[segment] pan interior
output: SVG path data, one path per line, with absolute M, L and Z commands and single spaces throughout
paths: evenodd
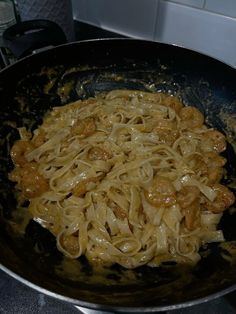
M 13 211 L 17 206 L 13 192 L 14 184 L 8 180 L 7 175 L 13 166 L 9 157 L 9 149 L 18 137 L 17 127 L 24 126 L 32 130 L 40 124 L 45 113 L 53 107 L 62 105 L 78 99 L 84 99 L 102 92 L 117 89 L 129 89 L 149 91 L 159 91 L 179 96 L 186 105 L 194 105 L 205 115 L 208 125 L 216 128 L 226 134 L 229 142 L 225 155 L 227 159 L 227 175 L 223 180 L 234 192 L 235 186 L 236 162 L 234 147 L 236 116 L 234 88 L 235 84 L 234 71 L 226 66 L 209 58 L 177 47 L 131 40 L 115 40 L 111 41 L 79 43 L 63 46 L 24 60 L 4 71 L 0 75 L 1 82 L 0 89 L 1 100 L 0 115 L 0 151 L 1 167 L 0 171 L 1 191 L 0 207 L 1 213 L 0 246 L 1 253 L 0 260 L 1 264 L 17 274 L 38 286 L 62 295 L 70 302 L 72 298 L 79 304 L 86 302 L 99 304 L 103 307 L 110 306 L 143 307 L 156 307 L 191 301 L 220 291 L 236 284 L 235 264 L 236 260 L 236 214 L 234 209 L 226 211 L 219 226 L 223 231 L 228 244 L 211 244 L 201 250 L 202 259 L 196 267 L 176 265 L 169 263 L 157 268 L 143 266 L 133 270 L 128 270 L 116 265 L 97 273 L 84 258 L 72 261 L 65 258 L 57 251 L 54 237 L 46 230 L 33 221 L 28 222 L 24 235 L 19 236 L 13 222 Z M 64 60 L 70 54 L 70 60 Z M 93 55 L 96 50 L 96 59 Z

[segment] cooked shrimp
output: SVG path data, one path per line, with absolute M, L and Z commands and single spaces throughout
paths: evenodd
M 210 167 L 209 166 L 207 175 L 208 179 L 208 184 L 213 184 L 220 181 L 223 176 L 224 170 L 223 168 L 219 167 Z
M 216 130 L 212 130 L 205 132 L 203 135 L 203 139 L 202 143 L 201 148 L 204 152 L 207 151 L 207 152 L 212 151 L 219 153 L 223 152 L 226 148 L 226 140 L 224 135 L 220 132 Z
M 205 161 L 204 162 L 204 157 L 200 155 L 196 154 L 197 155 L 193 155 L 188 158 L 188 163 L 191 168 L 195 173 L 199 173 L 199 171 L 201 175 L 206 175 L 207 173 L 207 165 Z
M 200 205 L 198 201 L 194 201 L 189 207 L 185 208 L 184 212 L 185 220 L 185 225 L 188 230 L 193 230 L 200 226 Z
M 72 193 L 73 195 L 78 196 L 78 197 L 83 195 L 90 190 L 96 186 L 96 183 L 100 181 L 104 176 L 105 175 L 98 175 L 100 176 L 88 178 L 81 181 L 73 188 Z
M 88 192 L 89 188 L 89 184 L 91 186 L 92 181 L 93 183 L 92 177 L 91 179 L 87 179 L 83 180 L 80 182 L 73 188 L 72 193 L 74 195 L 79 197 L 83 195 L 87 192 Z
M 200 194 L 200 192 L 198 188 L 194 186 L 185 186 L 178 192 L 177 197 L 177 201 L 181 208 L 185 208 L 184 209 L 191 205 L 191 204 L 197 200 Z
M 96 125 L 94 119 L 95 118 L 89 117 L 86 118 L 82 120 L 79 120 L 73 125 L 71 129 L 71 133 L 74 135 L 78 135 L 82 137 L 87 137 L 93 134 L 96 130 Z
M 214 201 L 213 202 L 209 202 L 207 199 L 206 202 L 204 204 L 207 210 L 211 211 L 214 213 L 218 213 L 222 212 L 226 209 L 230 207 L 234 202 L 235 201 L 235 197 L 233 193 L 227 187 L 217 183 L 213 185 L 212 186 L 213 190 L 215 191 L 217 195 Z
M 152 131 L 152 132 L 157 134 L 159 137 L 161 143 L 167 143 L 168 145 L 172 145 L 178 137 L 179 135 L 178 131 L 176 128 L 176 123 L 167 119 L 162 119 L 157 121 L 155 126 Z
M 202 126 L 204 122 L 204 117 L 202 113 L 196 108 L 191 106 L 186 106 L 188 107 L 184 107 L 180 110 L 179 114 L 181 121 L 181 127 L 184 128 L 190 128 L 188 129 L 198 128 Z
M 179 99 L 175 96 L 168 96 L 163 99 L 163 104 L 168 107 L 172 108 L 176 113 L 179 113 L 180 111 L 183 107 L 183 105 Z
M 19 167 L 15 167 L 8 175 L 9 180 L 14 181 L 12 182 L 16 182 L 20 181 L 21 174 L 20 173 L 21 168 Z
M 20 174 L 21 178 L 20 179 L 19 185 L 25 198 L 29 199 L 32 198 L 40 196 L 42 194 L 48 190 L 49 186 L 48 187 L 48 182 L 38 171 L 35 164 L 33 163 L 29 163 L 24 165 L 24 167 L 20 169 Z
M 33 137 L 32 142 L 36 148 L 37 147 L 38 147 L 42 145 L 46 140 L 45 136 L 45 132 L 42 130 L 40 130 L 38 134 Z
M 160 143 L 164 143 L 169 145 L 173 145 L 173 144 L 176 140 L 178 138 L 179 134 L 177 130 L 168 130 L 160 129 L 156 128 L 155 131 L 156 134 L 158 134 Z
M 170 180 L 167 178 L 159 176 L 158 176 L 153 179 L 152 185 L 145 190 L 144 189 L 144 193 L 145 197 L 149 203 L 153 205 L 158 207 L 161 206 L 168 207 L 174 205 L 176 202 L 176 192 L 174 187 Z
M 206 175 L 208 178 L 208 184 L 213 184 L 217 182 L 219 182 L 223 175 L 223 166 L 225 165 L 226 161 L 226 159 L 219 155 L 215 152 L 211 151 L 213 152 L 205 152 L 203 156 L 202 157 L 207 167 Z
M 181 208 L 185 218 L 185 224 L 187 229 L 190 230 L 194 230 L 199 224 L 199 217 L 200 209 L 199 200 L 200 192 L 198 188 L 194 186 L 184 186 L 178 193 L 177 197 L 177 201 Z
M 19 166 L 23 166 L 28 162 L 25 156 L 26 154 L 30 152 L 34 149 L 34 145 L 31 142 L 22 140 L 19 140 L 15 142 L 10 152 L 11 157 L 15 165 Z
M 94 147 L 89 150 L 88 155 L 89 160 L 107 160 L 111 158 L 111 155 L 105 150 L 99 147 Z
M 223 167 L 226 163 L 226 159 L 215 152 L 207 152 L 203 155 L 205 162 L 206 162 L 208 167 Z

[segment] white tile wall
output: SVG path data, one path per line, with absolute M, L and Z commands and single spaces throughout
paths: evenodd
M 161 41 L 175 44 L 199 51 L 224 61 L 236 67 L 236 39 L 236 20 L 232 18 L 206 11 L 186 6 L 179 6 L 178 4 L 167 1 L 160 0 L 157 19 L 155 38 L 156 41 Z
M 73 0 L 74 16 L 77 19 L 112 31 L 117 31 L 122 34 L 139 38 L 146 38 L 152 40 L 154 37 L 158 0 L 118 0 Z
M 88 22 L 89 22 L 87 15 L 87 0 L 72 0 L 73 11 L 74 19 L 81 21 Z
M 177 3 L 186 5 L 195 7 L 199 8 L 203 8 L 205 3 L 205 0 L 167 0 L 165 1 L 169 1 Z
M 205 7 L 203 7 L 207 10 L 208 10 L 222 14 L 227 16 L 236 17 L 236 0 L 206 0 Z
M 205 4 L 200 0 L 107 0 L 72 0 L 74 12 L 74 18 L 100 27 L 109 30 L 132 37 L 141 38 L 175 44 L 204 53 L 224 61 L 236 67 L 236 18 L 232 18 L 236 9 L 236 0 L 204 0 Z M 223 15 L 223 9 L 231 11 L 231 14 Z M 220 14 L 215 12 L 221 10 Z

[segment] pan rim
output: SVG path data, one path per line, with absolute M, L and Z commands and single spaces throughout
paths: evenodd
M 11 277 L 17 280 L 21 283 L 33 289 L 34 290 L 61 301 L 63 301 L 75 306 L 89 309 L 97 311 L 111 311 L 119 313 L 143 313 L 160 312 L 180 309 L 189 307 L 212 301 L 236 290 L 236 284 L 234 284 L 217 292 L 213 293 L 201 298 L 197 298 L 189 301 L 181 302 L 167 305 L 153 306 L 137 306 L 139 307 L 131 306 L 124 306 L 109 305 L 101 303 L 93 303 L 76 299 L 62 295 L 35 284 L 19 275 L 13 271 L 1 264 L 0 265 L 0 270 L 7 274 Z
M 93 39 L 81 40 L 70 42 L 49 48 L 32 54 L 15 61 L 14 63 L 8 65 L 2 69 L 0 69 L 0 75 L 6 71 L 10 68 L 28 59 L 32 59 L 37 56 L 42 55 L 48 52 L 48 51 L 52 51 L 52 52 L 56 50 L 61 49 L 64 47 L 71 46 L 78 44 L 84 44 L 92 42 L 102 42 L 121 41 L 147 43 L 157 44 L 157 45 L 173 47 L 178 48 L 185 51 L 186 52 L 199 54 L 197 55 L 204 57 L 211 59 L 211 60 L 222 64 L 234 71 L 236 70 L 236 67 L 228 63 L 221 59 L 200 51 L 200 50 L 195 49 L 191 49 L 189 48 L 176 43 L 165 42 L 159 41 L 150 40 L 138 38 L 116 37 L 110 37 L 108 38 L 99 38 Z
M 110 310 L 118 312 L 133 313 L 150 312 L 174 310 L 188 307 L 214 300 L 236 290 L 236 284 L 234 284 L 217 292 L 210 294 L 201 298 L 197 298 L 192 300 L 168 305 L 152 306 L 127 307 L 94 303 L 83 301 L 69 297 L 63 295 L 52 291 L 42 287 L 28 280 L 6 267 L 0 263 L 0 269 L 15 279 L 33 289 L 37 291 L 45 294 L 56 299 L 70 303 L 74 305 L 95 310 L 103 310 L 108 311 Z M 221 60 L 199 51 L 190 49 L 176 44 L 165 42 L 154 41 L 132 38 L 101 38 L 97 39 L 93 39 L 78 41 L 68 43 L 55 47 L 49 49 L 53 51 L 59 48 L 67 46 L 72 46 L 78 44 L 93 42 L 123 41 L 147 43 L 151 43 L 156 44 L 163 46 L 173 46 L 177 48 L 204 56 L 225 65 L 234 71 L 236 70 L 233 66 Z M 27 56 L 12 64 L 6 67 L 0 71 L 0 75 L 16 64 L 32 58 L 37 55 L 46 53 L 49 50 L 44 50 L 33 55 Z

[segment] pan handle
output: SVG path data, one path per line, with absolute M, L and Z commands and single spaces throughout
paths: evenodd
M 32 20 L 20 22 L 13 25 L 6 29 L 3 34 L 3 40 L 5 45 L 17 59 L 19 59 L 33 53 L 36 50 L 44 48 L 51 46 L 56 46 L 67 42 L 66 36 L 59 25 L 52 21 L 39 19 L 40 20 Z

